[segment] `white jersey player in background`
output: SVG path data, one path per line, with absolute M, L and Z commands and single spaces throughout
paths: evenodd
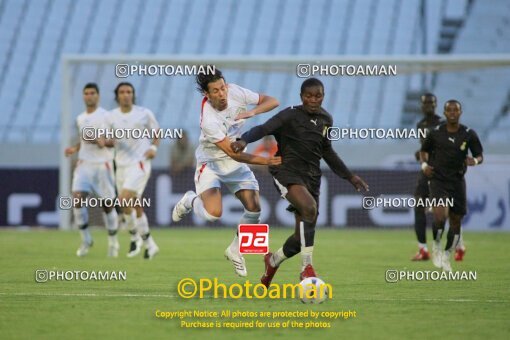
M 258 94 L 234 84 L 227 85 L 220 70 L 216 69 L 214 74 L 198 75 L 196 79 L 199 91 L 204 95 L 200 121 L 201 133 L 198 147 L 196 151 L 197 165 L 195 176 L 196 192 L 188 191 L 173 209 L 172 216 L 173 221 L 178 222 L 187 214 L 193 210 L 195 214 L 208 221 L 217 221 L 222 215 L 222 205 L 221 184 L 225 185 L 240 200 L 244 207 L 244 212 L 240 220 L 240 224 L 259 224 L 261 214 L 258 183 L 251 169 L 243 163 L 265 165 L 279 165 L 281 161 L 280 157 L 267 158 L 244 153 L 237 154 L 230 148 L 230 143 L 240 136 L 242 126 L 246 123 L 244 119 L 276 108 L 279 104 L 275 98 L 269 96 Z M 225 257 L 231 261 L 237 274 L 242 277 L 247 276 L 245 261 L 239 250 L 237 233 L 232 242 L 225 250 Z M 248 105 L 257 105 L 251 110 L 247 110 Z
M 151 161 L 156 155 L 159 139 L 140 138 L 135 140 L 130 133 L 124 133 L 124 138 L 115 139 L 116 184 L 119 195 L 119 199 L 122 203 L 129 202 L 123 205 L 124 220 L 131 235 L 130 249 L 127 256 L 132 258 L 141 252 L 142 240 L 145 248 L 144 258 L 151 259 L 160 251 L 150 234 L 148 219 L 140 202 L 151 172 Z M 153 131 L 160 128 L 153 113 L 149 109 L 135 105 L 135 90 L 131 83 L 124 82 L 118 84 L 115 90 L 115 99 L 120 107 L 111 111 L 110 117 L 112 130 L 121 129 L 125 131 L 137 129 L 141 131 Z
M 78 199 L 77 205 L 73 207 L 74 219 L 81 233 L 82 243 L 77 252 L 77 256 L 85 256 L 88 252 L 93 243 L 92 237 L 88 228 L 88 211 L 81 201 L 88 197 L 90 193 L 94 193 L 101 198 L 115 199 L 113 164 L 114 153 L 111 145 L 103 137 L 92 140 L 83 140 L 83 128 L 90 128 L 97 129 L 106 127 L 109 112 L 98 106 L 99 100 L 99 87 L 94 83 L 87 83 L 83 90 L 83 100 L 87 109 L 76 118 L 80 141 L 74 146 L 66 148 L 65 155 L 70 156 L 78 152 L 78 161 L 73 174 L 72 190 L 74 199 Z M 116 210 L 111 207 L 103 206 L 103 218 L 108 234 L 108 256 L 117 257 L 119 248 L 117 237 L 118 223 L 118 216 Z

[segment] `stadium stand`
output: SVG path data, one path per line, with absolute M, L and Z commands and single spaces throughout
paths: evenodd
M 273 0 L 250 1 L 243 5 L 226 0 L 187 1 L 183 0 L 125 0 L 50 0 L 30 1 L 5 0 L 0 2 L 0 106 L 3 112 L 0 116 L 0 141 L 10 143 L 58 143 L 61 84 L 60 58 L 62 54 L 76 53 L 85 54 L 104 53 L 260 55 L 336 55 L 359 54 L 388 55 L 421 53 L 418 47 L 420 0 L 359 0 L 279 1 L 277 6 L 265 6 Z M 466 1 L 427 0 L 427 50 L 432 53 L 510 52 L 510 3 L 506 0 L 492 0 L 490 6 L 484 6 L 482 1 Z M 409 77 L 367 79 L 331 78 L 323 79 L 329 92 L 324 105 L 334 114 L 336 125 L 356 127 L 396 127 L 413 125 L 417 117 L 411 114 L 417 93 L 423 90 L 417 76 Z M 503 107 L 508 104 L 508 71 L 503 75 L 497 70 L 484 70 L 458 74 L 440 74 L 434 81 L 432 90 L 438 94 L 440 103 L 451 97 L 461 98 L 466 109 L 465 123 L 489 134 L 489 123 L 507 124 L 508 114 L 501 116 Z M 200 99 L 192 80 L 182 77 L 162 77 L 158 79 L 132 78 L 140 103 L 153 109 L 162 126 L 179 126 L 194 133 Z M 292 75 L 237 72 L 228 72 L 227 79 L 279 98 L 283 107 L 296 103 L 300 80 Z M 102 83 L 103 107 L 114 106 L 111 90 L 116 80 L 109 76 L 104 66 L 88 64 L 73 67 L 74 90 L 90 80 Z M 81 110 L 81 99 L 75 98 L 72 106 L 76 114 Z M 508 137 L 495 129 L 493 141 Z M 262 121 L 266 117 L 257 117 L 252 124 Z M 370 101 L 362 99 L 369 96 L 378 98 Z M 416 27 L 412 31 L 403 27 Z

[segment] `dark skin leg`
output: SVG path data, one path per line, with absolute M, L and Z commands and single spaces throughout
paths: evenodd
M 461 223 L 463 216 L 461 215 L 456 214 L 452 212 L 450 212 L 449 215 L 449 222 L 450 226 L 456 234 L 459 234 L 461 229 Z
M 317 204 L 314 198 L 305 186 L 298 184 L 292 184 L 287 187 L 288 191 L 286 198 L 299 213 L 300 217 L 304 220 L 308 222 L 312 222 L 316 220 L 317 216 Z
M 434 222 L 439 223 L 443 223 L 446 221 L 447 215 L 447 211 L 445 207 L 434 207 L 433 210 L 433 214 Z
M 243 190 L 240 190 L 235 193 L 236 197 L 240 200 L 246 210 L 252 212 L 260 212 L 261 209 L 260 206 L 259 192 L 255 190 L 241 189 Z

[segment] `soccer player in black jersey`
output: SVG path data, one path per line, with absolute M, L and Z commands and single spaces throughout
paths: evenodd
M 285 260 L 299 253 L 302 257 L 302 265 L 300 279 L 316 276 L 312 263 L 312 256 L 316 223 L 318 210 L 321 177 L 320 160 L 323 158 L 336 175 L 349 181 L 359 192 L 362 188 L 368 192 L 368 185 L 359 177 L 352 174 L 334 150 L 328 137 L 328 129 L 333 125 L 332 116 L 321 107 L 324 96 L 324 87 L 321 81 L 315 78 L 309 78 L 302 83 L 300 96 L 302 101 L 302 105 L 289 107 L 280 112 L 263 124 L 255 127 L 244 133 L 238 141 L 232 143 L 231 147 L 236 152 L 242 151 L 248 143 L 252 143 L 268 135 L 274 135 L 278 145 L 278 151 L 275 156 L 282 156 L 282 164 L 278 166 L 270 166 L 269 170 L 282 197 L 287 199 L 290 203 L 288 210 L 295 213 L 295 231 L 275 253 L 269 253 L 264 257 L 265 267 L 265 272 L 261 278 L 262 284 L 269 286 L 280 264 Z
M 450 252 L 458 245 L 461 229 L 461 221 L 466 212 L 466 189 L 464 176 L 468 166 L 474 166 L 483 162 L 483 148 L 475 131 L 459 123 L 459 119 L 462 113 L 461 103 L 456 100 L 448 100 L 444 106 L 444 113 L 446 121 L 430 131 L 422 145 L 420 153 L 421 166 L 424 173 L 429 179 L 430 198 L 438 200 L 448 198 L 453 199 L 453 207 L 437 206 L 433 208 L 434 221 L 433 226 L 433 236 L 434 240 L 432 254 L 432 259 L 435 266 L 446 271 L 451 271 L 450 258 Z M 447 240 L 444 253 L 440 249 L 440 242 L 448 218 L 450 227 L 447 234 Z M 469 150 L 472 156 L 467 155 Z
M 421 108 L 424 118 L 419 121 L 417 125 L 417 129 L 424 130 L 428 133 L 433 128 L 439 124 L 441 120 L 440 116 L 436 115 L 435 111 L 437 104 L 437 100 L 435 95 L 431 93 L 426 93 L 421 96 Z M 430 256 L 427 246 L 426 239 L 426 212 L 424 207 L 415 207 L 414 210 L 415 223 L 414 225 L 419 248 L 417 254 L 411 259 L 414 261 L 419 261 L 428 260 Z M 421 170 L 418 176 L 417 185 L 415 189 L 414 195 L 416 199 L 420 198 L 425 199 L 429 197 L 428 179 Z M 417 161 L 419 161 L 419 149 L 415 155 Z M 419 143 L 423 143 L 424 139 L 421 138 Z

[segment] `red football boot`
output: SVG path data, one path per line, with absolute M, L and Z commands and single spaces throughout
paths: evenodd
M 300 279 L 301 281 L 306 278 L 309 277 L 317 277 L 315 272 L 311 264 L 308 264 L 305 268 L 301 273 L 300 275 Z
M 410 260 L 415 261 L 425 261 L 430 259 L 430 255 L 428 251 L 424 248 L 420 248 L 416 255 Z
M 278 265 L 277 267 L 273 267 L 270 262 L 270 260 L 272 255 L 271 251 L 264 256 L 265 270 L 265 271 L 260 280 L 262 284 L 266 286 L 268 288 L 271 283 L 273 278 L 278 268 Z
M 466 251 L 465 247 L 464 249 L 458 248 L 460 249 L 456 249 L 455 255 L 454 257 L 455 261 L 463 261 L 463 257 L 465 256 Z

